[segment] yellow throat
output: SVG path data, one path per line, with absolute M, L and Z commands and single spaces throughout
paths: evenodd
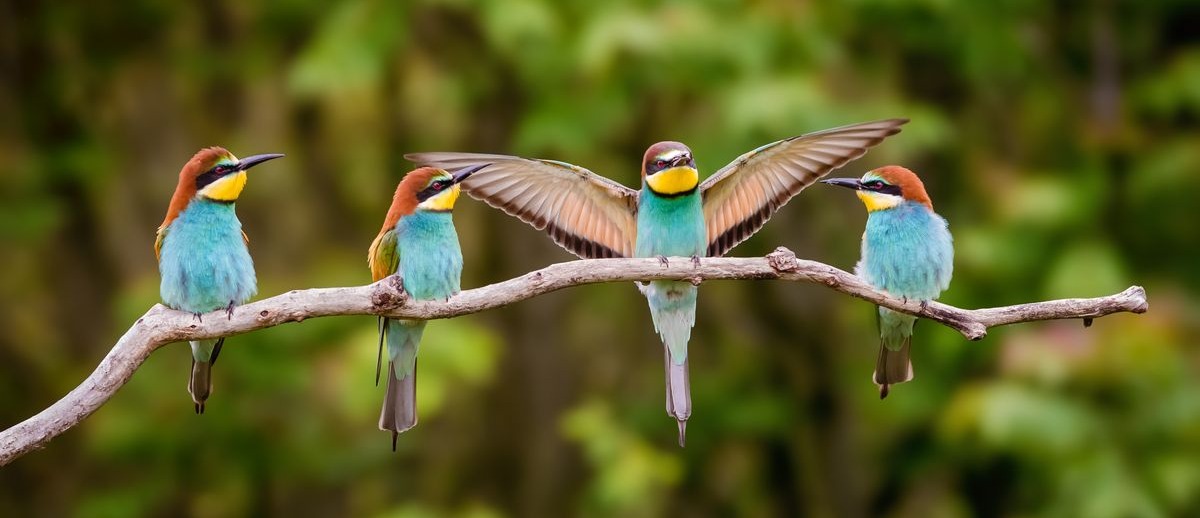
M 199 194 L 215 201 L 230 202 L 236 201 L 243 190 L 247 182 L 247 173 L 244 171 L 240 171 L 225 176 L 211 183 L 200 190 Z
M 868 212 L 893 208 L 899 204 L 903 198 L 894 195 L 868 191 L 858 190 L 856 193 L 858 197 L 864 204 Z
M 451 211 L 460 194 L 461 189 L 460 185 L 456 184 L 449 189 L 431 197 L 420 203 L 418 207 L 423 209 L 435 211 Z
M 649 186 L 656 194 L 672 195 L 686 192 L 695 189 L 698 183 L 698 171 L 694 168 L 686 166 L 678 166 L 647 176 L 646 181 Z

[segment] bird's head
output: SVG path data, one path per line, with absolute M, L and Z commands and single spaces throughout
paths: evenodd
M 932 203 L 919 177 L 909 169 L 894 165 L 889 165 L 867 172 L 861 179 L 847 178 L 838 178 L 822 180 L 823 183 L 854 189 L 857 195 L 864 204 L 869 212 L 894 208 L 904 202 L 918 203 L 932 211 Z
M 247 170 L 266 161 L 285 156 L 281 154 L 265 154 L 251 156 L 240 160 L 224 148 L 211 147 L 198 151 L 180 172 L 180 188 L 194 188 L 194 195 L 215 201 L 232 202 L 238 199 L 247 182 Z
M 447 212 L 452 210 L 461 190 L 460 183 L 466 180 L 471 174 L 491 164 L 484 164 L 464 168 L 452 173 L 432 167 L 421 167 L 406 174 L 397 187 L 385 223 L 385 228 L 389 228 L 401 217 L 418 211 Z
M 212 147 L 199 150 L 181 169 L 177 186 L 169 205 L 167 214 L 160 228 L 164 228 L 177 218 L 193 199 L 202 198 L 222 202 L 235 202 L 246 185 L 246 171 L 256 165 L 266 161 L 284 156 L 280 154 L 271 154 L 257 155 L 238 160 L 232 153 L 221 147 Z
M 669 196 L 679 195 L 693 191 L 697 186 L 699 181 L 698 172 L 690 149 L 682 143 L 670 141 L 656 143 L 649 148 L 644 156 L 642 175 L 645 182 L 652 192 L 662 195 Z

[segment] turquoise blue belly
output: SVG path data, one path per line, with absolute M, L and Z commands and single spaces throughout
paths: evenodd
M 397 225 L 397 244 L 400 260 L 399 268 L 403 278 L 403 286 L 410 295 L 418 300 L 443 299 L 459 292 L 463 261 L 458 239 L 450 212 L 433 212 L 419 211 L 402 218 Z
M 397 225 L 397 249 L 400 259 L 399 269 L 406 292 L 416 300 L 445 299 L 459 292 L 463 261 L 459 243 L 450 212 L 435 212 L 419 211 L 401 218 Z M 386 339 L 388 354 L 397 379 L 404 379 L 414 372 L 418 349 L 425 325 L 425 321 L 388 319 Z
M 252 260 L 243 237 L 240 222 L 236 216 L 233 204 L 219 203 L 198 199 L 193 201 L 168 228 L 160 252 L 160 294 L 164 304 L 175 309 L 196 313 L 208 312 L 247 301 L 256 293 L 256 278 Z
M 870 284 L 894 295 L 927 300 L 934 299 L 947 288 L 952 274 L 953 252 L 951 237 L 944 219 L 920 205 L 907 202 L 895 208 L 872 212 L 868 218 L 862 249 L 862 258 L 855 271 Z
M 704 257 L 706 249 L 706 232 L 703 215 L 702 201 L 698 192 L 689 195 L 672 198 L 662 198 L 644 189 L 640 195 L 635 252 L 636 257 L 670 256 L 687 257 L 695 256 Z

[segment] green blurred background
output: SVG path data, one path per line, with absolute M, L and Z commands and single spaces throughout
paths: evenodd
M 156 353 L 110 403 L 70 432 L 0 471 L 0 516 L 783 516 L 1179 516 L 1200 513 L 1200 289 L 1197 187 L 1200 176 L 1200 6 L 1195 1 L 985 2 L 854 0 L 833 2 L 423 1 L 402 5 L 374 0 L 174 3 L 140 2 L 0 2 L 0 427 L 19 422 L 61 397 L 88 374 L 127 326 L 159 298 L 153 239 L 182 164 L 201 146 L 222 145 L 239 155 L 280 151 L 288 157 L 256 171 L 238 206 L 259 272 L 261 297 L 297 288 L 367 283 L 366 253 L 412 150 L 500 152 L 567 160 L 634 186 L 641 152 L 654 140 L 675 139 L 690 143 L 705 174 L 760 144 L 791 135 L 875 118 L 911 117 L 903 132 L 836 174 L 850 176 L 892 162 L 918 170 L 956 237 L 956 278 L 942 300 L 967 308 L 1057 297 L 1105 295 L 1141 283 L 1150 292 L 1151 313 L 1100 318 L 1089 330 L 1075 321 L 998 328 L 978 344 L 931 323 L 918 326 L 915 378 L 882 403 L 869 379 L 876 349 L 873 307 L 817 286 L 777 282 L 714 282 L 703 286 L 691 357 L 695 406 L 686 450 L 674 446 L 675 425 L 663 412 L 661 351 L 640 295 L 627 283 L 574 288 L 486 313 L 431 324 L 422 349 L 421 425 L 401 437 L 397 454 L 375 424 L 383 390 L 374 386 L 375 324 L 370 317 L 317 319 L 236 337 L 226 345 L 207 415 L 196 417 L 185 389 L 188 348 L 175 344 Z M 866 214 L 849 193 L 818 185 L 803 193 L 732 255 L 760 255 L 782 244 L 807 257 L 851 268 Z M 496 282 L 571 257 L 538 232 L 465 196 L 455 214 L 466 258 L 464 288 Z

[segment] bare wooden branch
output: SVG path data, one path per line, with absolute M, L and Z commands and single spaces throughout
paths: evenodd
M 984 337 L 990 327 L 1030 321 L 1079 318 L 1088 323 L 1094 318 L 1119 312 L 1144 313 L 1148 307 L 1144 290 L 1137 285 L 1115 295 L 1086 299 L 1067 299 L 992 308 L 965 310 L 933 301 L 902 300 L 873 289 L 855 275 L 822 263 L 798 259 L 783 247 L 763 258 L 704 258 L 697 266 L 688 258 L 671 258 L 666 266 L 657 259 L 612 259 L 582 260 L 555 264 L 513 279 L 467 291 L 444 301 L 409 301 L 395 275 L 367 286 L 297 290 L 238 307 L 230 318 L 222 310 L 199 317 L 155 305 L 126 332 L 88 378 L 49 408 L 0 433 L 0 467 L 41 446 L 85 419 L 113 396 L 156 349 L 170 343 L 234 335 L 310 318 L 340 315 L 378 315 L 401 318 L 432 319 L 455 317 L 501 307 L 564 288 L 595 283 L 620 281 L 687 280 L 697 284 L 705 280 L 770 279 L 819 283 L 846 294 L 902 312 L 917 315 L 953 328 L 972 341 Z

